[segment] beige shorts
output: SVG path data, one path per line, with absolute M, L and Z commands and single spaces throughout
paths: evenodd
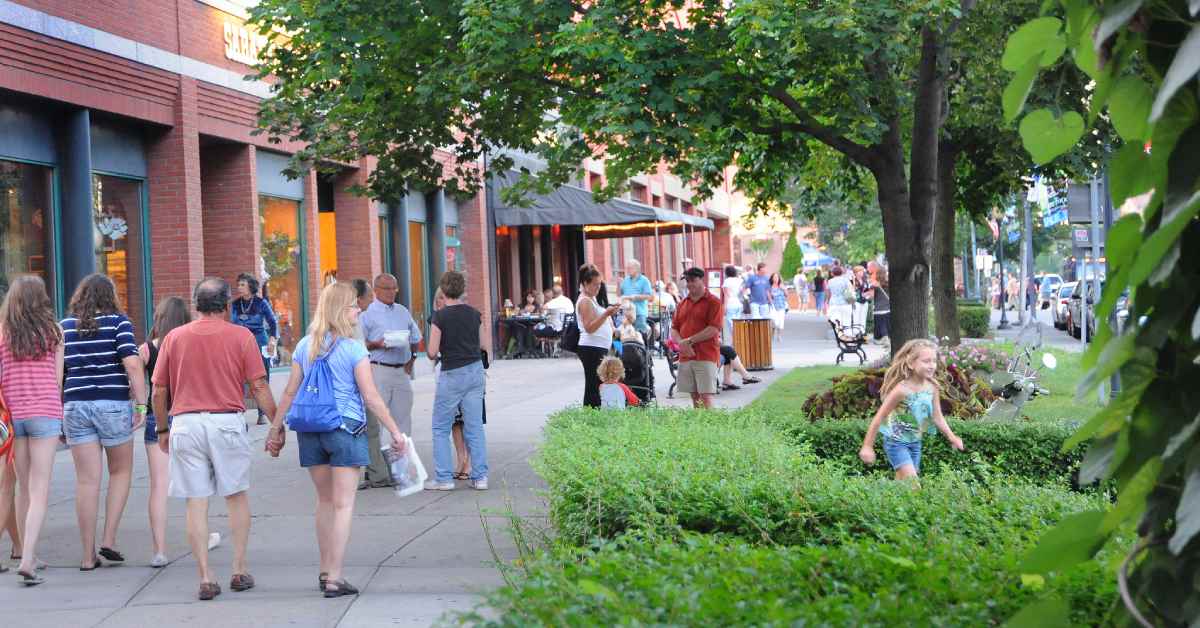
M 717 365 L 713 362 L 698 360 L 680 362 L 678 366 L 676 380 L 678 391 L 684 393 L 694 393 L 710 395 L 717 393 Z
M 226 497 L 248 490 L 252 456 L 243 416 L 239 413 L 190 413 L 173 416 L 170 434 L 169 479 L 168 496 L 179 498 L 204 498 L 216 495 Z

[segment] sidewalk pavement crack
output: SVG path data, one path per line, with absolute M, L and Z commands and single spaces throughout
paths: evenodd
M 408 546 L 422 537 L 434 528 L 446 521 L 448 517 L 442 516 L 437 521 L 403 544 L 391 553 L 378 562 L 375 568 L 368 577 L 360 590 L 365 593 L 368 590 L 371 583 L 386 563 Z M 355 603 L 360 599 L 361 595 L 356 595 L 346 607 L 338 618 L 334 625 L 335 627 L 340 625 Z

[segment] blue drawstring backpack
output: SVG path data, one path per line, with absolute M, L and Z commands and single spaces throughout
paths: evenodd
M 327 359 L 333 352 L 341 339 L 339 338 L 328 351 L 312 361 L 285 419 L 289 427 L 295 432 L 331 432 L 342 427 L 343 419 L 334 395 L 333 378 Z

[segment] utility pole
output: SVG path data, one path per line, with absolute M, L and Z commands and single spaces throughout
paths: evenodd
M 1007 293 L 1006 287 L 1004 263 L 1004 248 L 1007 238 L 1006 227 L 1007 217 L 1002 213 L 998 221 L 998 229 L 999 233 L 998 242 L 998 251 L 997 256 L 999 267 L 1000 293 L 1001 316 L 997 329 L 1002 330 L 1009 329 L 1010 326 L 1007 319 L 1006 307 Z

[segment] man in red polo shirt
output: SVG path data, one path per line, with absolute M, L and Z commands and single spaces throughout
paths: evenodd
M 682 279 L 686 282 L 687 296 L 679 305 L 672 321 L 671 337 L 680 346 L 679 367 L 677 373 L 677 386 L 680 391 L 690 393 L 695 408 L 711 408 L 712 397 L 716 392 L 719 355 L 719 337 L 724 318 L 723 303 L 709 292 L 705 284 L 706 273 L 698 267 L 692 267 L 684 272 Z

